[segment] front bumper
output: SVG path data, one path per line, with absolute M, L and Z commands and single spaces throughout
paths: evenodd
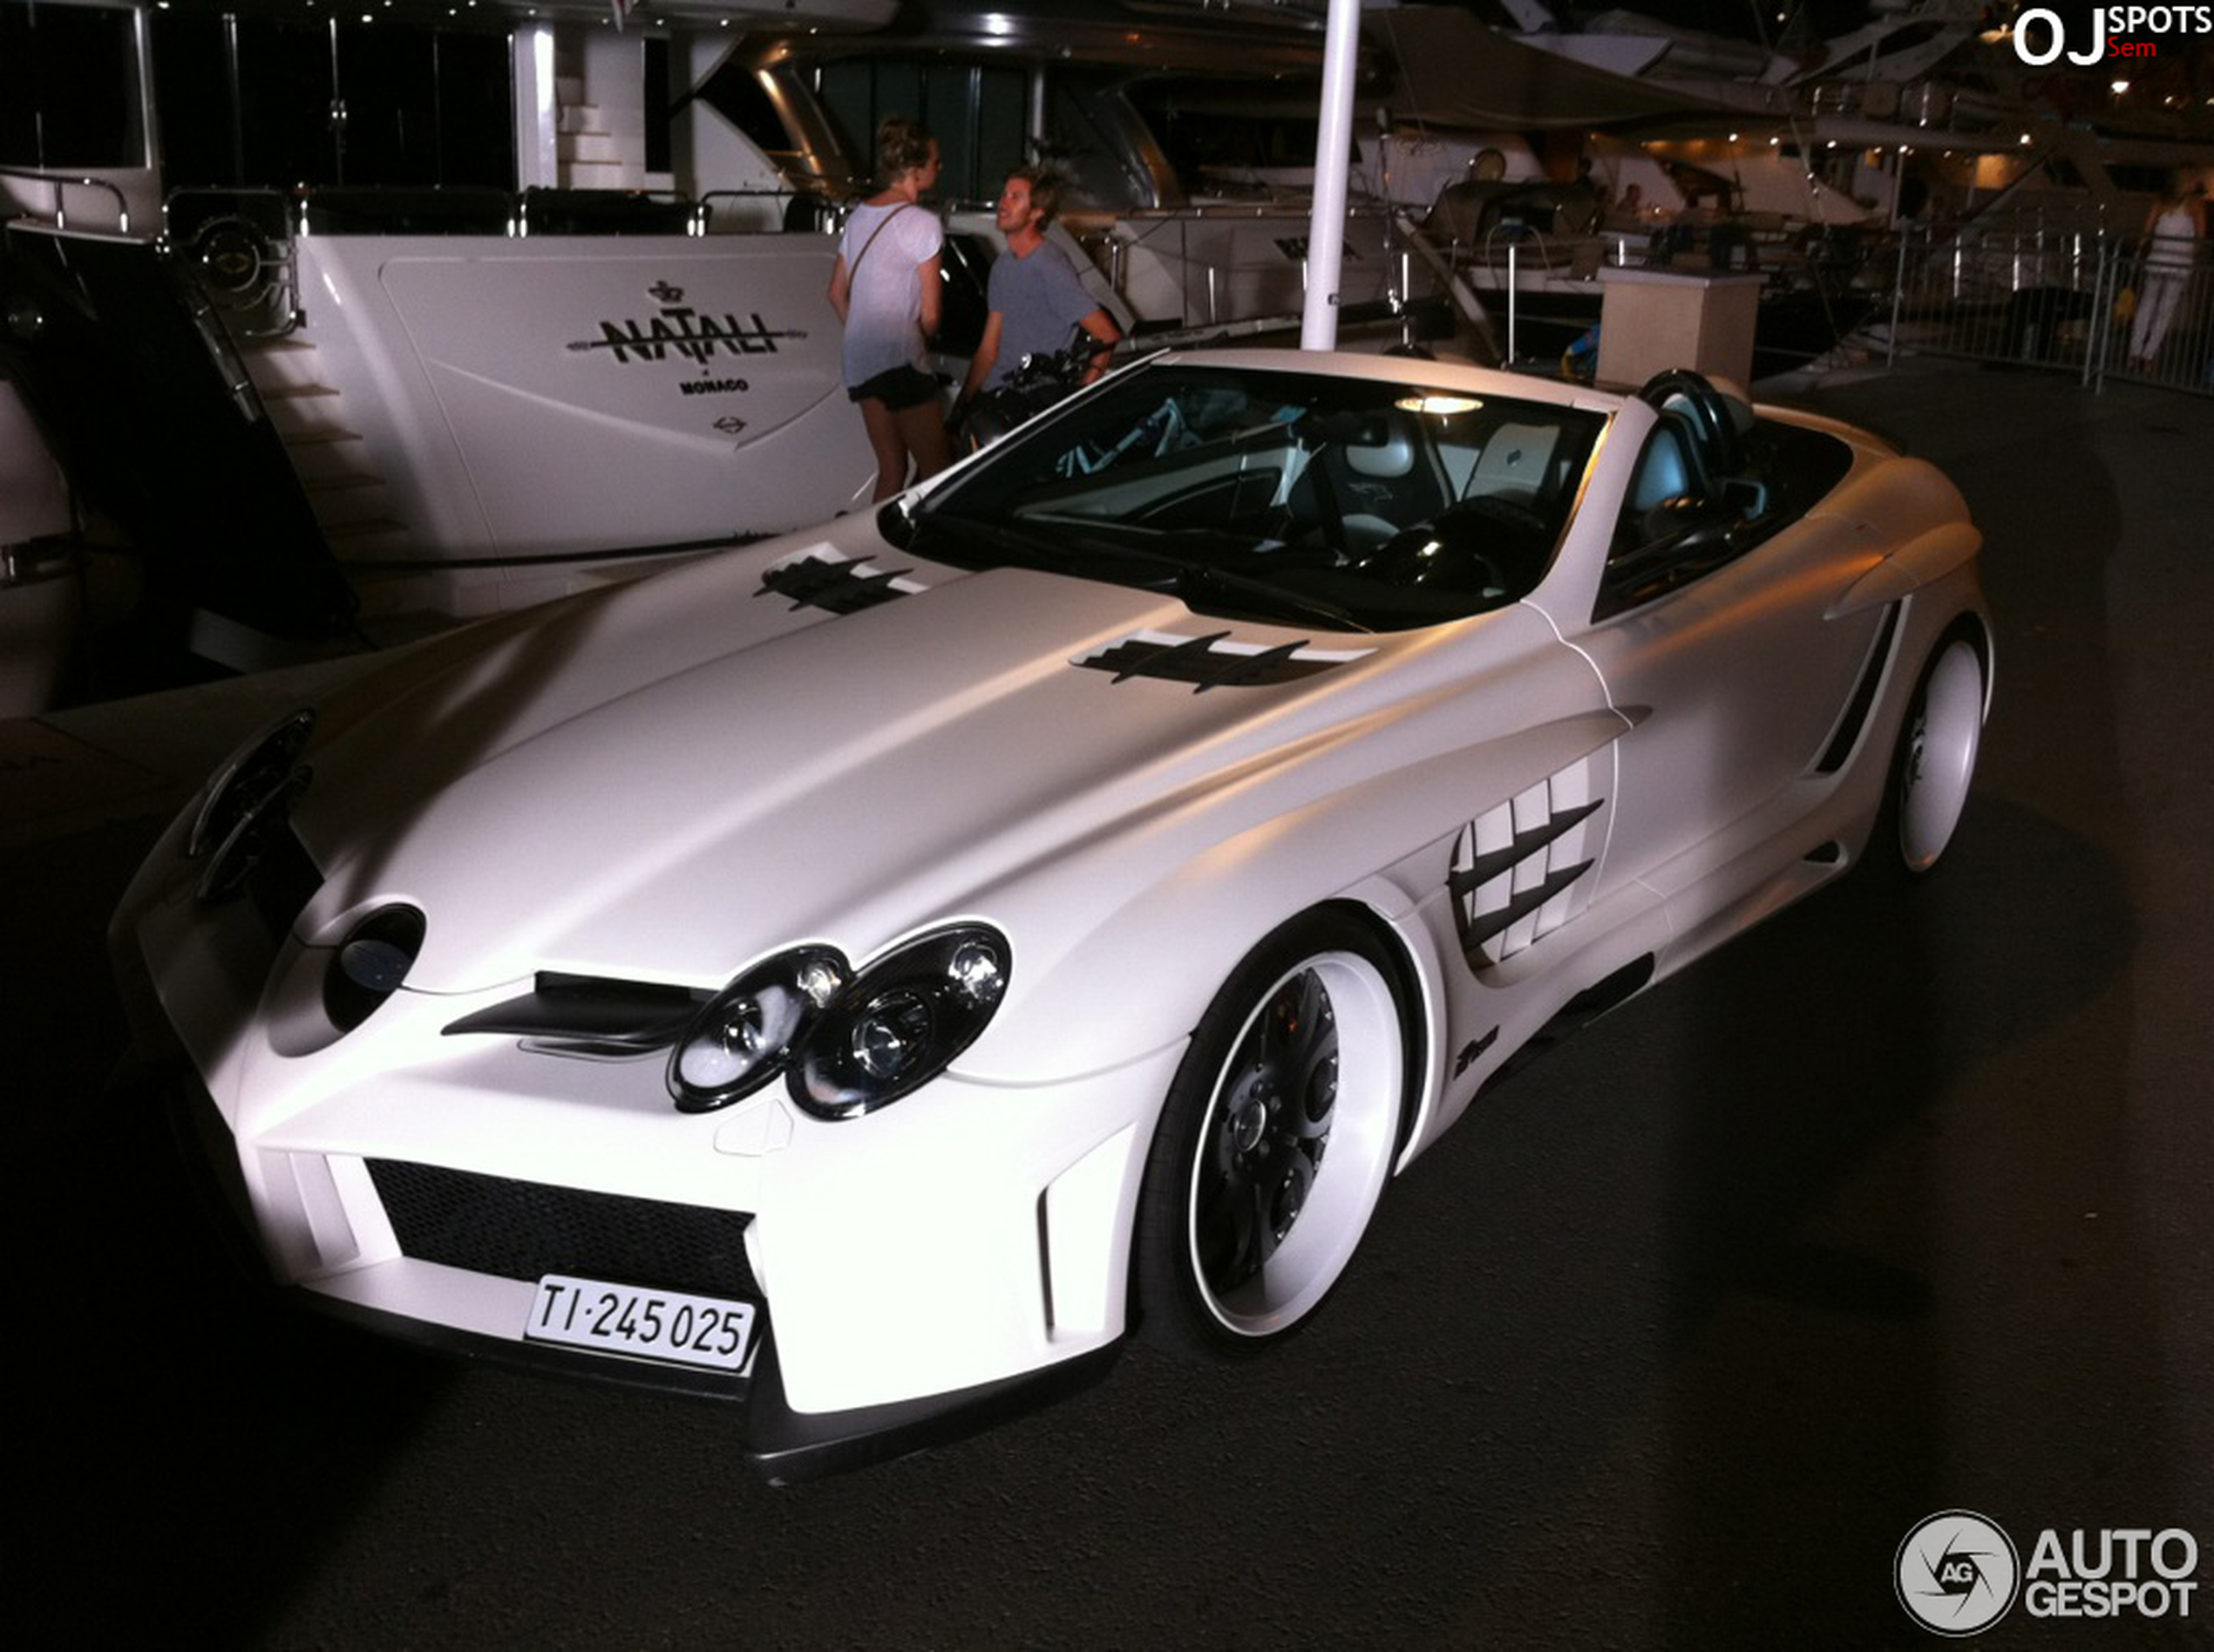
M 615 1382 L 745 1398 L 764 1471 L 788 1479 L 939 1438 L 1074 1385 L 1105 1369 L 1125 1332 L 1131 1232 L 1153 1122 L 1183 1046 L 1141 1053 L 1110 1071 L 1037 1086 L 971 1083 L 951 1074 L 866 1118 L 828 1124 L 803 1114 L 775 1086 L 716 1114 L 679 1114 L 662 1087 L 662 1055 L 610 1061 L 547 1055 L 503 1035 L 448 1036 L 444 1028 L 514 987 L 450 998 L 400 991 L 349 1033 L 331 1029 L 317 1007 L 329 952 L 274 927 L 248 902 L 198 903 L 172 842 L 159 848 L 119 913 L 112 939 L 142 1048 L 180 1047 L 202 1098 L 190 1108 L 200 1152 L 277 1279 L 325 1307 L 412 1340 Z M 752 1370 L 736 1377 L 525 1343 L 521 1330 L 545 1274 L 564 1274 L 757 1302 L 766 1327 Z M 528 1241 L 538 1199 L 682 1214 L 689 1245 L 719 1221 L 722 1274 L 664 1268 L 651 1230 L 644 1252 L 576 1252 Z M 424 1222 L 393 1210 L 397 1173 L 537 1191 L 523 1199 L 449 1214 L 474 1247 L 425 1242 Z
M 784 1486 L 859 1468 L 964 1438 L 1052 1404 L 1104 1380 L 1121 1355 L 1122 1338 L 1038 1370 L 958 1391 L 832 1413 L 795 1411 L 786 1393 L 771 1326 L 744 1377 L 728 1377 L 458 1331 L 324 1295 L 305 1298 L 323 1311 L 378 1334 L 460 1357 L 560 1378 L 631 1386 L 659 1392 L 743 1404 L 746 1461 L 769 1483 Z
M 1124 1338 L 1120 1334 L 1042 1366 L 948 1391 L 831 1411 L 796 1409 L 789 1394 L 771 1315 L 744 1372 L 731 1373 L 608 1355 L 524 1340 L 515 1332 L 533 1294 L 524 1275 L 547 1264 L 529 1259 L 533 1240 L 514 1231 L 431 1238 L 420 1218 L 403 1218 L 400 1227 L 426 1249 L 457 1241 L 485 1251 L 476 1269 L 405 1255 L 317 1280 L 292 1281 L 289 1300 L 367 1330 L 455 1357 L 552 1377 L 742 1406 L 746 1461 L 772 1484 L 789 1485 L 877 1463 L 965 1438 L 1058 1401 L 1104 1378 L 1119 1357 Z M 181 1067 L 170 1091 L 177 1112 L 175 1137 L 211 1214 L 250 1234 L 255 1220 L 228 1130 L 205 1089 Z M 742 1260 L 714 1255 L 711 1238 L 699 1265 L 710 1273 L 685 1275 L 685 1283 L 760 1298 Z M 559 1242 L 565 1190 L 542 1189 L 540 1242 Z M 624 1266 L 587 1249 L 561 1252 L 567 1264 L 619 1274 Z M 736 1214 L 692 1211 L 686 1220 L 721 1217 L 742 1225 Z M 504 1267 L 510 1278 L 484 1270 Z

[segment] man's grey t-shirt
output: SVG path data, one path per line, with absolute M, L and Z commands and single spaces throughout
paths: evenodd
M 998 354 L 982 388 L 995 389 L 1019 368 L 1025 356 L 1056 351 L 1070 344 L 1076 325 L 1102 305 L 1083 286 L 1066 255 L 1050 242 L 1042 242 L 1025 257 L 1004 251 L 993 263 L 987 289 L 989 308 L 1002 316 Z

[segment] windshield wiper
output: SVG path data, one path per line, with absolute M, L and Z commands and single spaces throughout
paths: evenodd
M 1016 565 L 1056 571 L 1070 571 L 1069 543 L 1058 537 L 1019 527 L 1002 520 L 923 511 L 909 520 L 909 538 L 902 548 L 917 549 L 917 537 L 923 541 L 919 554 L 933 554 L 937 560 L 980 569 L 997 563 L 973 554 L 938 554 L 927 550 L 930 541 L 942 538 L 981 540 L 988 542 L 1000 557 Z
M 1365 634 L 1374 629 L 1341 605 L 1204 561 L 1129 543 L 1118 538 L 1074 532 L 1069 519 L 1055 519 L 1050 525 L 1021 526 L 1002 520 L 922 513 L 914 525 L 929 534 L 969 535 L 987 540 L 1015 564 L 1081 577 L 1106 579 L 1116 564 L 1166 576 L 1138 581 L 1144 588 L 1165 590 L 1190 604 L 1208 599 L 1239 602 L 1241 610 L 1258 617 L 1301 620 Z
M 1159 557 L 1161 561 L 1177 564 L 1174 594 L 1189 603 L 1194 596 L 1248 599 L 1252 606 L 1261 608 L 1266 617 L 1289 616 L 1326 624 L 1335 629 L 1366 633 L 1373 629 L 1341 605 L 1322 598 L 1294 591 L 1255 576 L 1237 573 L 1213 564 Z

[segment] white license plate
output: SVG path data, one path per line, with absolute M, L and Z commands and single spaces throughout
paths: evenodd
M 757 1314 L 754 1304 L 560 1275 L 542 1276 L 524 1332 L 527 1340 L 552 1342 L 639 1357 L 735 1371 L 742 1369 L 750 1353 Z

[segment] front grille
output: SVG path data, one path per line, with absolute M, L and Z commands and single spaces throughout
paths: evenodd
M 370 1159 L 367 1166 L 404 1255 L 479 1273 L 528 1282 L 552 1273 L 717 1297 L 762 1299 L 745 1257 L 743 1234 L 752 1218 L 747 1214 L 611 1195 L 398 1161 Z

